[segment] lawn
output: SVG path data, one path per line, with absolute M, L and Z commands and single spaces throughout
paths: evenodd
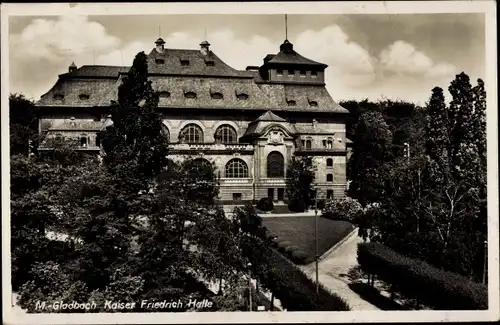
M 267 217 L 262 218 L 264 226 L 269 230 L 271 234 L 281 239 L 289 241 L 307 253 L 306 264 L 315 260 L 315 216 L 281 217 Z M 348 222 L 331 220 L 324 218 L 318 216 L 318 254 L 320 256 L 337 243 L 354 229 L 354 225 Z

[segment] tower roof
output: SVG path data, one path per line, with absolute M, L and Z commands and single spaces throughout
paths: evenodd
M 155 44 L 160 45 L 164 45 L 165 43 L 165 42 L 161 37 L 159 38 L 158 38 L 156 42 L 155 43 Z
M 320 63 L 304 57 L 298 53 L 293 49 L 293 44 L 286 39 L 280 46 L 280 52 L 273 57 L 267 62 L 270 64 L 288 64 L 299 65 L 318 66 L 316 67 L 326 68 L 327 66 L 326 64 Z

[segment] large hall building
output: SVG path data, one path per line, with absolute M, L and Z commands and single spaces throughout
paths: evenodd
M 325 86 L 325 73 L 326 65 L 301 56 L 287 39 L 281 45 L 277 54 L 268 54 L 260 66 L 248 66 L 245 71 L 235 69 L 226 64 L 211 50 L 208 41 L 202 41 L 199 49 L 172 49 L 165 47 L 165 43 L 160 37 L 148 55 L 148 71 L 154 88 L 160 95 L 158 109 L 163 113 L 164 127 L 170 146 L 170 156 L 179 160 L 188 155 L 216 163 L 220 189 L 219 199 L 224 202 L 238 202 L 255 200 L 270 196 L 275 202 L 286 201 L 286 169 L 292 155 L 308 155 L 314 157 L 318 198 L 343 197 L 346 189 L 346 162 L 350 142 L 345 133 L 345 120 L 349 112 L 333 100 Z M 73 62 L 68 72 L 60 75 L 56 83 L 36 104 L 40 110 L 39 131 L 45 138 L 38 150 L 51 150 L 50 143 L 70 139 L 78 143 L 78 150 L 100 153 L 99 133 L 109 122 L 109 108 L 112 101 L 117 99 L 118 88 L 130 67 L 85 65 L 78 68 Z

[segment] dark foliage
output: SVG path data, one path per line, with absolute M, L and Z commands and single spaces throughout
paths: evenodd
M 242 242 L 242 248 L 244 253 L 253 264 L 260 264 L 266 266 L 258 269 L 257 275 L 259 279 L 264 285 L 270 289 L 281 302 L 283 307 L 290 311 L 348 311 L 350 309 L 346 302 L 320 285 L 318 295 L 315 291 L 315 284 L 296 266 L 268 245 L 255 238 L 247 237 Z
M 488 308 L 488 291 L 485 285 L 472 282 L 468 279 L 458 274 L 440 270 L 422 261 L 409 258 L 395 252 L 379 243 L 372 242 L 358 245 L 358 261 L 363 271 L 373 274 L 393 287 L 394 291 L 398 291 L 408 297 L 415 297 L 424 304 L 438 310 L 484 310 Z
M 268 198 L 261 198 L 258 202 L 256 206 L 259 210 L 267 212 L 270 211 L 272 211 L 274 207 L 274 204 L 272 200 Z

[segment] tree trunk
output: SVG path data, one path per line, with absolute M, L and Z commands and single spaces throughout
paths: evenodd
M 222 279 L 223 281 L 222 277 L 220 277 L 219 282 L 219 289 L 217 294 L 220 295 L 222 294 Z

